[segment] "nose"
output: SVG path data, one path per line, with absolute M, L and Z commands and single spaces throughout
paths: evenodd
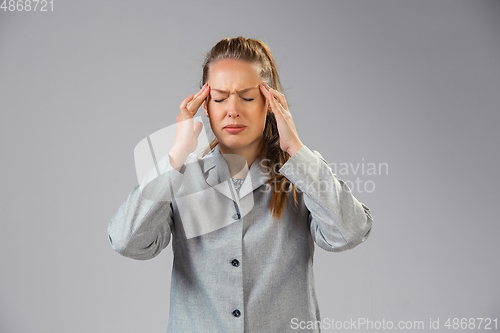
M 227 115 L 231 118 L 235 118 L 239 117 L 239 110 L 238 99 L 236 95 L 230 95 L 228 99 L 227 108 Z

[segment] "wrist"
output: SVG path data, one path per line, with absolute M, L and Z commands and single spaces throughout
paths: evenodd
M 189 155 L 182 151 L 179 151 L 173 148 L 168 152 L 169 158 L 169 162 L 172 168 L 176 169 L 178 171 L 180 170 Z
M 298 143 L 290 147 L 287 151 L 290 156 L 290 157 L 294 155 L 303 145 L 303 143 L 301 142 Z

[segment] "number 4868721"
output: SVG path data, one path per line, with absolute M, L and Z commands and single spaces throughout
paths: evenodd
M 14 11 L 53 11 L 53 0 L 48 1 L 46 0 L 4 0 L 0 6 L 0 10 L 13 12 Z

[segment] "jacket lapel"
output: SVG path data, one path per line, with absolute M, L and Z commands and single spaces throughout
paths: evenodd
M 236 193 L 231 179 L 228 165 L 226 160 L 220 151 L 217 144 L 210 152 L 204 160 L 203 169 L 205 177 L 206 183 L 228 198 L 234 201 L 239 201 L 235 197 Z M 243 198 L 266 182 L 267 177 L 261 165 L 261 160 L 257 157 L 250 167 L 249 171 L 241 188 L 239 197 Z

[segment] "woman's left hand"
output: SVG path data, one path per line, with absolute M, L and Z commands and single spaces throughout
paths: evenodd
M 271 88 L 265 83 L 259 85 L 261 92 L 269 102 L 271 109 L 275 116 L 277 124 L 280 140 L 280 146 L 282 150 L 288 152 L 291 156 L 303 146 L 303 144 L 299 138 L 290 112 L 285 98 L 283 94 Z

